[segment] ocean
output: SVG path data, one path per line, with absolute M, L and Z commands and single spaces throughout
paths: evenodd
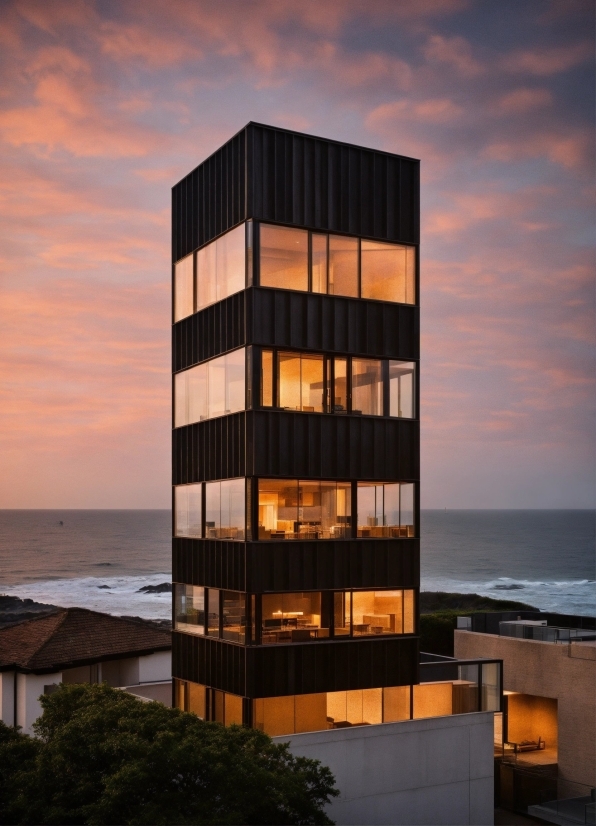
M 171 580 L 171 514 L 169 510 L 0 510 L 0 592 L 63 606 L 81 606 L 110 613 L 164 619 L 171 617 L 171 594 L 148 594 L 139 589 Z M 426 510 L 421 513 L 421 574 L 423 590 L 471 593 L 526 602 L 543 610 L 594 616 L 596 612 L 595 512 L 584 510 Z

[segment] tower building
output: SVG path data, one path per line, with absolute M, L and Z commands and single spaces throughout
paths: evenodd
M 418 611 L 419 573 L 419 309 L 418 305 L 419 161 L 251 122 L 172 188 L 173 312 L 173 668 L 175 704 L 209 720 L 253 726 L 274 735 L 412 718 L 412 688 L 419 678 Z

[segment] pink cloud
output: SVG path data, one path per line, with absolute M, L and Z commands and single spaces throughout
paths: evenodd
M 448 37 L 436 34 L 430 37 L 423 51 L 426 58 L 431 62 L 441 63 L 449 65 L 464 77 L 474 77 L 486 71 L 483 65 L 473 57 L 472 49 L 467 40 L 460 36 Z
M 531 74 L 538 76 L 547 76 L 566 71 L 593 58 L 594 51 L 593 42 L 583 40 L 572 45 L 535 50 L 520 50 L 505 56 L 502 61 L 502 65 L 505 70 L 510 72 Z
M 531 88 L 523 87 L 506 93 L 499 98 L 496 102 L 496 108 L 501 112 L 506 114 L 519 112 L 523 113 L 529 110 L 551 105 L 553 101 L 553 96 L 549 89 L 541 88 Z

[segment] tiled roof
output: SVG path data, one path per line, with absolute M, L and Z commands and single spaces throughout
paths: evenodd
M 171 635 L 169 631 L 159 629 L 146 622 L 116 617 L 102 613 L 80 608 L 61 609 L 52 615 L 28 620 L 0 630 L 0 670 L 5 671 L 14 669 L 43 672 L 56 671 L 70 667 L 124 657 L 149 654 L 155 651 L 164 651 L 171 648 Z

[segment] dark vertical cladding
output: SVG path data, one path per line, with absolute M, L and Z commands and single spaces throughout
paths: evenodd
M 281 411 L 256 410 L 237 413 L 175 429 L 173 433 L 173 484 L 182 484 L 245 476 L 335 479 L 356 479 L 361 481 L 414 480 L 419 479 L 419 424 L 415 420 L 351 416 L 343 417 Z
M 248 193 L 248 216 L 256 219 L 413 244 L 419 243 L 419 161 L 252 123 L 247 126 L 247 155 L 251 183 Z
M 245 221 L 250 254 L 243 282 L 241 248 L 236 248 L 235 293 L 219 300 L 198 290 L 197 278 L 210 271 L 211 250 L 174 269 L 178 293 L 172 337 L 172 369 L 176 373 L 246 347 L 245 393 L 241 385 L 243 351 L 174 379 L 178 422 L 193 422 L 172 429 L 173 485 L 194 485 L 174 492 L 176 535 L 173 540 L 173 581 L 197 590 L 176 589 L 176 623 L 186 631 L 173 631 L 173 677 L 243 697 L 243 721 L 252 725 L 251 699 L 408 685 L 418 682 L 417 596 L 420 582 L 419 497 L 420 459 L 418 401 L 419 324 L 417 250 L 419 242 L 419 162 L 413 159 L 251 122 L 178 183 L 172 189 L 172 257 L 174 264 Z M 260 222 L 415 247 L 398 253 L 409 293 L 364 287 L 365 275 L 347 290 L 331 278 L 331 255 L 318 259 L 329 293 L 315 292 L 314 234 L 265 230 Z M 319 396 L 299 404 L 280 393 L 282 355 L 286 362 L 313 360 L 321 369 L 311 381 Z M 273 238 L 302 237 L 301 277 L 310 283 L 271 278 Z M 267 618 L 264 606 L 280 597 L 307 599 L 308 591 L 318 595 L 320 611 L 275 611 Z M 374 361 L 376 402 L 369 405 L 353 402 L 366 359 Z M 188 632 L 200 616 L 220 618 L 219 638 Z M 356 592 L 380 605 L 356 619 Z M 396 614 L 375 593 L 406 590 L 386 597 L 403 600 Z M 349 603 L 350 638 L 336 621 Z M 327 508 L 327 525 L 309 509 Z M 370 275 L 359 263 L 372 261 L 361 253 L 356 271 Z M 272 505 L 269 489 L 283 491 Z M 337 491 L 336 507 L 323 498 Z M 332 294 L 337 284 L 352 297 Z M 371 245 L 346 245 L 372 252 Z M 343 483 L 317 486 L 315 480 Z M 405 625 L 407 601 L 412 621 Z M 248 629 L 245 638 L 234 626 Z
M 172 189 L 172 261 L 176 261 L 225 232 L 246 219 L 246 176 L 245 159 L 246 129 L 243 129 L 176 185 Z
M 314 541 L 270 542 L 264 543 L 175 538 L 173 542 L 173 582 L 255 593 L 381 588 L 389 582 L 398 584 L 404 588 L 417 588 L 420 580 L 419 539 L 385 540 L 381 542 L 367 539 L 318 542 Z
M 223 641 L 173 632 L 173 672 L 178 678 L 199 682 L 221 690 L 253 698 L 363 689 L 412 684 L 418 681 L 418 642 L 417 638 L 351 640 L 338 643 L 323 643 L 315 645 L 296 645 L 249 647 L 227 644 Z

